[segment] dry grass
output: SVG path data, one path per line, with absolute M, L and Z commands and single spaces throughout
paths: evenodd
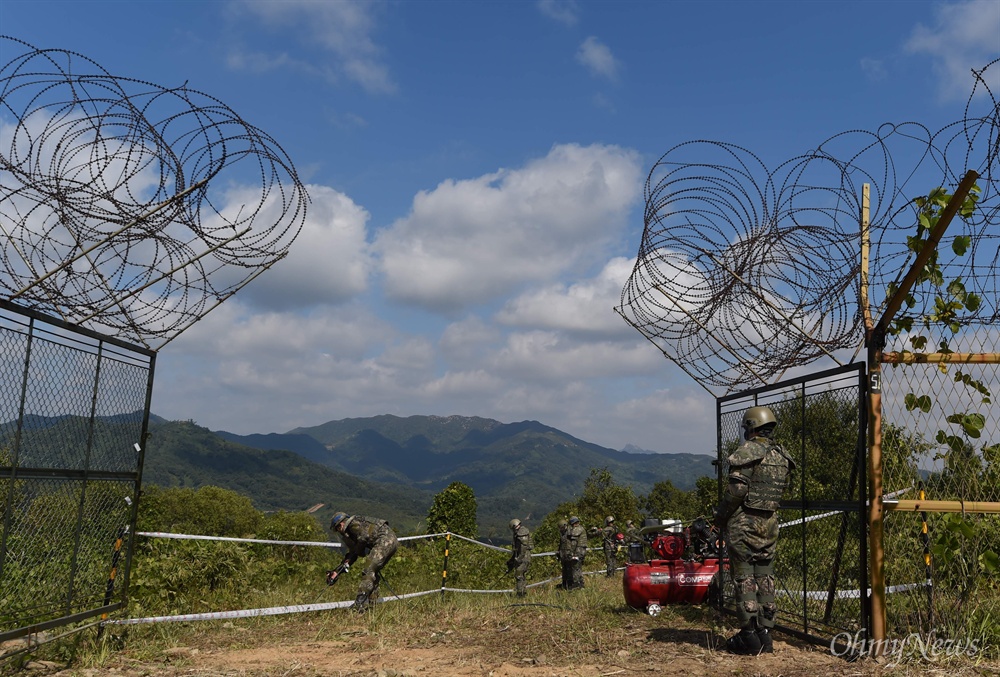
M 776 653 L 758 657 L 730 656 L 720 649 L 733 627 L 708 607 L 669 607 L 656 619 L 623 606 L 620 578 L 588 577 L 586 589 L 567 593 L 545 586 L 533 589 L 525 600 L 506 595 L 439 594 L 382 604 L 364 616 L 343 610 L 231 621 L 207 621 L 110 628 L 98 643 L 91 632 L 81 634 L 68 668 L 65 648 L 52 647 L 34 657 L 35 661 L 57 660 L 39 672 L 87 676 L 110 674 L 129 676 L 230 675 L 234 676 L 321 675 L 439 675 L 511 677 L 640 675 L 829 675 L 1000 675 L 1000 666 L 967 659 L 962 662 L 913 662 L 891 667 L 868 660 L 851 663 L 830 655 L 829 650 L 777 634 Z

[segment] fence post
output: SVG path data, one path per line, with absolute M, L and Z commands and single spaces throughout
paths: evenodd
M 447 580 L 448 559 L 450 546 L 451 533 L 449 530 L 446 534 L 446 541 L 444 555 L 444 559 L 442 575 L 441 594 L 442 598 L 444 597 Z

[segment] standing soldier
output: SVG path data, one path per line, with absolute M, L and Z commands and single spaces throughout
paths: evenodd
M 617 549 L 619 545 L 619 533 L 613 516 L 607 516 L 605 520 L 605 525 L 601 532 L 603 552 L 605 559 L 607 577 L 613 577 L 617 568 Z
M 367 609 L 377 599 L 379 583 L 382 579 L 380 572 L 397 550 L 398 539 L 386 520 L 360 516 L 351 516 L 338 511 L 331 520 L 331 528 L 335 530 L 347 549 L 342 565 L 351 566 L 360 556 L 367 556 L 367 563 L 361 577 L 356 599 L 352 609 L 360 613 Z
M 507 563 L 508 571 L 515 570 L 516 592 L 517 597 L 526 597 L 526 575 L 530 564 L 532 547 L 532 543 L 529 530 L 522 524 L 520 519 L 511 519 L 510 526 L 512 533 L 512 554 Z
M 572 577 L 570 589 L 584 588 L 583 571 L 583 564 L 587 550 L 587 544 L 588 544 L 586 532 L 578 517 L 572 516 L 569 520 L 569 525 L 567 533 L 569 544 L 569 548 L 571 555 L 571 563 Z
M 628 520 L 626 523 L 626 537 L 629 543 L 642 542 L 642 537 L 638 528 L 634 524 L 632 520 Z
M 773 652 L 773 641 L 769 630 L 774 627 L 776 611 L 773 560 L 775 556 L 779 528 L 777 512 L 790 472 L 796 467 L 793 459 L 776 443 L 770 439 L 777 424 L 774 414 L 768 407 L 756 406 L 745 411 L 742 423 L 745 441 L 728 459 L 729 468 L 728 487 L 716 512 L 715 521 L 720 528 L 725 528 L 730 564 L 735 585 L 738 616 L 742 624 L 741 630 L 727 641 L 727 649 L 732 653 L 748 655 Z
M 567 520 L 560 520 L 558 525 L 560 536 L 558 552 L 558 556 L 561 567 L 562 582 L 561 585 L 562 589 L 569 590 L 572 588 L 572 550 L 569 539 L 568 530 L 569 525 Z

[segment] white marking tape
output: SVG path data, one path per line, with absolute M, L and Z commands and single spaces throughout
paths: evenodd
M 142 536 L 158 538 L 179 539 L 206 540 L 284 545 L 296 545 L 313 546 L 333 548 L 341 548 L 343 544 L 326 541 L 288 541 L 257 539 L 247 538 L 225 537 L 157 532 L 136 532 L 137 535 Z
M 353 605 L 353 600 L 327 603 L 288 606 L 218 612 L 209 612 L 197 614 L 189 614 L 128 619 L 117 619 L 104 621 L 102 625 L 129 625 L 162 622 L 183 622 L 203 620 L 213 620 L 280 615 L 284 614 L 347 608 Z M 411 598 L 440 592 L 439 589 L 407 594 L 391 597 L 382 597 L 377 601 L 381 603 L 397 599 Z
M 775 595 L 789 597 L 799 599 L 825 600 L 829 597 L 829 591 L 807 591 L 804 593 L 800 591 L 776 590 Z M 928 584 L 925 583 L 912 583 L 886 587 L 886 593 L 891 594 L 902 592 L 924 587 Z M 847 590 L 838 590 L 834 591 L 834 599 L 856 599 L 860 598 L 860 590 L 854 589 Z M 870 587 L 867 592 L 871 593 Z

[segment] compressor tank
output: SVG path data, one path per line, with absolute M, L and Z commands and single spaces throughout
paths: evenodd
M 627 563 L 623 578 L 624 601 L 632 608 L 649 611 L 653 604 L 656 609 L 666 604 L 700 604 L 708 599 L 710 592 L 718 586 L 719 559 L 707 559 L 703 561 L 690 561 L 679 559 L 672 560 L 652 560 L 647 563 Z
M 646 520 L 642 529 L 643 543 L 636 543 L 639 547 L 636 553 L 631 552 L 623 577 L 623 589 L 626 605 L 656 616 L 665 604 L 699 604 L 718 594 L 720 587 L 720 568 L 725 559 L 724 545 L 718 535 L 704 518 L 699 518 L 686 528 L 681 525 L 680 520 Z M 641 555 L 646 548 L 651 554 L 648 561 Z

